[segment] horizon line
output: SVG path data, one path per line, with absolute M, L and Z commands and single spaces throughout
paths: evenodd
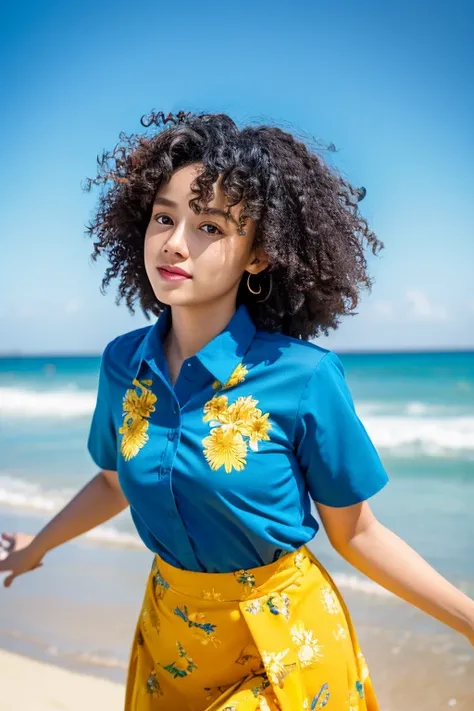
M 474 353 L 474 345 L 467 347 L 459 347 L 443 348 L 435 347 L 409 348 L 411 347 L 399 348 L 349 349 L 344 349 L 328 348 L 327 350 L 346 355 L 406 355 L 443 354 L 462 353 L 467 354 Z M 29 359 L 40 358 L 101 358 L 102 352 L 74 352 L 70 351 L 60 352 L 24 352 L 19 350 L 13 351 L 0 352 L 0 359 L 17 358 L 25 358 Z

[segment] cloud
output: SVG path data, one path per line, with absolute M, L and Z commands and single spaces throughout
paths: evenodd
M 408 304 L 411 311 L 411 315 L 417 319 L 428 321 L 445 321 L 447 318 L 447 312 L 446 308 L 432 304 L 428 298 L 425 292 L 419 289 L 409 289 L 405 295 L 405 300 Z
M 384 300 L 375 301 L 372 306 L 374 313 L 386 320 L 396 320 L 402 318 L 410 317 L 416 320 L 422 320 L 428 322 L 437 322 L 444 321 L 448 318 L 447 308 L 432 304 L 424 291 L 420 289 L 408 289 L 405 294 L 403 300 L 396 301 Z M 474 302 L 467 307 L 474 314 Z

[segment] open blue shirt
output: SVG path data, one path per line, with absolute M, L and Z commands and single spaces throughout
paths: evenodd
M 162 345 L 172 319 L 169 306 L 153 325 L 120 336 L 106 346 L 101 364 L 97 402 L 88 439 L 89 452 L 99 468 L 118 471 L 120 484 L 129 502 L 136 529 L 147 547 L 175 566 L 193 571 L 227 572 L 264 565 L 312 540 L 319 527 L 311 512 L 311 500 L 332 507 L 345 507 L 368 499 L 386 484 L 388 477 L 375 448 L 356 413 L 340 359 L 334 353 L 316 345 L 276 333 L 257 330 L 245 306 L 240 305 L 226 328 L 191 358 L 184 361 L 174 388 L 171 384 Z

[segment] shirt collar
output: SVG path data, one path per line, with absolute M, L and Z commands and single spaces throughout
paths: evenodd
M 225 383 L 229 378 L 248 350 L 257 330 L 246 306 L 242 303 L 237 309 L 226 327 L 199 351 L 196 356 L 207 370 L 221 383 Z M 163 342 L 171 324 L 171 308 L 167 306 L 147 333 L 141 345 L 138 355 L 139 367 L 144 359 L 153 368 L 165 373 L 165 362 L 163 350 Z

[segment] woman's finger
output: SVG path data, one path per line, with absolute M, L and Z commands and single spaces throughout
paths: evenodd
M 9 560 L 9 556 L 8 552 L 0 550 L 0 573 L 5 572 L 11 570 L 11 564 Z
M 0 548 L 10 551 L 14 548 L 15 542 L 15 534 L 3 532 L 1 535 Z
M 14 574 L 10 574 L 5 578 L 4 583 L 3 582 L 5 588 L 9 588 L 12 585 L 13 581 L 17 576 Z

